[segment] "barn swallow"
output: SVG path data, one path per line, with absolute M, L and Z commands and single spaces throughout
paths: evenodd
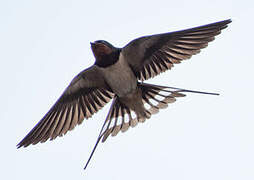
M 131 127 L 135 127 L 138 123 L 143 122 L 161 109 L 167 107 L 169 103 L 175 102 L 176 98 L 185 96 L 184 92 L 219 95 L 215 93 L 210 93 L 144 83 L 143 81 L 151 78 L 163 72 L 172 68 L 176 64 L 200 52 L 200 50 L 206 47 L 210 41 L 213 41 L 216 35 L 220 34 L 222 29 L 225 29 L 231 21 L 231 19 L 189 29 L 173 32 L 140 37 L 132 41 L 122 48 L 118 48 L 103 40 L 99 40 L 91 43 L 91 48 L 95 58 L 95 64 L 79 73 L 71 82 L 60 97 L 49 111 L 17 146 L 18 148 L 47 141 L 48 139 L 52 140 L 67 133 L 67 131 L 72 130 L 77 124 L 81 124 L 85 118 L 88 119 L 112 99 L 112 103 L 105 121 L 103 125 L 96 143 L 85 167 L 86 168 L 97 146 L 100 141 L 105 142 L 109 135 L 116 136 L 119 131 L 125 132 Z

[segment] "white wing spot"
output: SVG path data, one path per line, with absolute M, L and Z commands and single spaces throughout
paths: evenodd
M 149 99 L 150 103 L 154 105 L 155 106 L 159 105 L 158 104 L 158 102 L 153 99 Z
M 137 118 L 137 116 L 135 112 L 133 111 L 131 111 L 131 115 L 132 119 L 133 119 Z
M 117 120 L 116 126 L 117 124 L 117 126 L 122 124 L 122 116 L 120 119 L 120 116 Z
M 124 116 L 124 122 L 127 123 L 129 122 L 129 117 L 127 113 L 125 113 Z
M 144 103 L 145 110 L 146 108 L 147 110 L 150 109 L 151 106 L 147 103 Z
M 164 97 L 159 95 L 156 95 L 154 98 L 160 101 L 164 100 Z
M 160 94 L 166 96 L 168 96 L 172 93 L 170 92 L 160 91 Z

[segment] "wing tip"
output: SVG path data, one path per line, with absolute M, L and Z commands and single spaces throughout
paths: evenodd
M 221 26 L 224 26 L 232 22 L 232 19 L 227 19 L 225 20 L 220 21 L 213 23 L 209 24 L 212 25 L 214 24 L 215 26 L 217 24 Z
M 22 145 L 21 144 L 17 144 L 16 147 L 18 149 L 22 147 Z
M 30 144 L 26 145 L 26 143 L 22 141 L 16 145 L 17 149 L 20 149 L 22 147 L 26 147 Z
M 224 20 L 228 23 L 231 23 L 232 21 L 231 17 L 230 19 Z
M 17 149 L 21 148 L 23 145 L 25 148 L 25 141 L 24 143 L 25 138 L 22 140 L 16 145 Z
M 224 29 L 228 27 L 228 23 L 229 24 L 233 21 L 230 19 L 226 19 L 228 20 L 224 20 L 220 22 L 219 23 L 223 24 L 221 26 L 222 28 L 220 29 Z
M 231 17 L 230 19 L 223 20 L 217 23 L 223 23 L 228 24 L 232 22 L 232 21 Z
M 17 149 L 18 149 L 22 147 L 24 147 L 24 148 L 30 145 L 32 143 L 27 142 L 25 138 L 16 145 Z

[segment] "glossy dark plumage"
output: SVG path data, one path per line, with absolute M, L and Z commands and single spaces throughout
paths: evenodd
M 193 55 L 199 53 L 201 49 L 206 47 L 210 41 L 212 41 L 216 35 L 220 34 L 222 29 L 225 29 L 232 20 L 226 20 L 220 22 L 180 31 L 141 37 L 132 41 L 123 48 L 117 48 L 105 41 L 101 40 L 91 43 L 92 50 L 96 59 L 95 64 L 81 72 L 74 78 L 61 96 L 49 111 L 29 133 L 17 146 L 20 147 L 47 141 L 48 139 L 52 140 L 59 136 L 61 136 L 74 128 L 77 124 L 81 124 L 85 118 L 87 119 L 90 117 L 112 99 L 113 101 L 110 109 L 94 149 L 88 161 L 89 162 L 96 147 L 100 140 L 105 141 L 110 134 L 113 136 L 117 135 L 119 131 L 125 132 L 131 127 L 136 126 L 139 122 L 143 122 L 161 109 L 167 107 L 168 103 L 174 103 L 176 98 L 185 96 L 183 92 L 192 92 L 208 94 L 213 94 L 163 86 L 154 85 L 143 83 L 143 81 L 153 77 L 171 68 L 183 60 L 188 59 Z

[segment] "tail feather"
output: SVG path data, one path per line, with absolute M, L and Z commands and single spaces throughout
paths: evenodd
M 139 83 L 137 87 L 141 89 L 142 95 L 142 100 L 144 107 L 144 111 L 143 115 L 135 112 L 121 102 L 117 96 L 115 96 L 112 103 L 108 114 L 100 133 L 96 143 L 90 156 L 86 164 L 85 168 L 86 168 L 91 159 L 96 148 L 101 139 L 104 143 L 109 136 L 116 136 L 120 131 L 125 132 L 131 127 L 135 127 L 139 122 L 145 122 L 145 120 L 150 118 L 154 114 L 158 113 L 160 109 L 167 108 L 169 103 L 174 103 L 178 97 L 183 97 L 185 96 L 184 92 L 198 93 L 203 94 L 216 95 L 220 95 L 216 93 L 212 93 L 197 91 L 182 89 L 173 87 L 159 86 L 151 84 L 143 83 Z
M 112 110 L 109 115 L 109 118 L 105 121 L 107 121 L 106 126 L 101 134 L 102 138 L 102 142 L 105 142 L 109 135 L 116 136 L 120 131 L 125 132 L 131 127 L 135 127 L 139 122 L 145 122 L 145 120 L 150 118 L 154 114 L 158 113 L 159 109 L 163 109 L 167 107 L 169 103 L 175 102 L 177 97 L 184 97 L 185 95 L 179 89 L 173 89 L 165 87 L 147 84 L 139 84 L 139 88 L 141 89 L 142 93 L 142 100 L 145 107 L 145 111 L 143 115 L 138 114 L 129 108 L 124 104 L 116 97 L 113 105 L 112 103 Z

